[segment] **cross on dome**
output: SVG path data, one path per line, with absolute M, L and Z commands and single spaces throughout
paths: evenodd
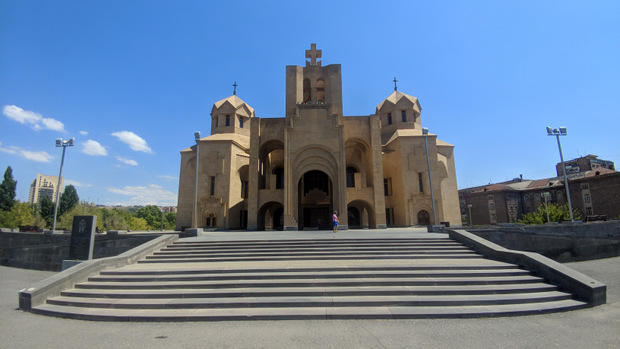
M 312 43 L 311 45 L 311 49 L 305 51 L 305 58 L 310 58 L 311 60 L 310 62 L 306 61 L 306 66 L 321 66 L 321 63 L 320 59 L 317 63 L 317 58 L 322 58 L 322 50 L 317 50 L 316 47 L 316 43 Z
M 397 83 L 398 81 L 395 76 L 393 81 L 394 83 L 394 91 L 397 91 Z
M 237 84 L 235 80 L 233 85 L 232 85 L 234 88 L 233 95 L 236 95 L 236 89 L 238 85 Z

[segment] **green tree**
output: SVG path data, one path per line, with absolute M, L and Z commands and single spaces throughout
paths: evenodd
M 48 227 L 51 227 L 53 219 L 55 206 L 51 199 L 47 196 L 44 196 L 39 199 L 38 205 L 39 209 L 39 213 L 45 222 Z
M 64 213 L 69 211 L 78 205 L 79 201 L 79 197 L 78 197 L 76 189 L 73 185 L 67 185 L 59 200 L 58 211 L 58 216 L 62 216 Z
M 75 216 L 88 215 L 93 216 L 97 216 L 96 225 L 100 232 L 104 230 L 104 218 L 103 209 L 90 205 L 83 205 L 76 205 L 70 210 L 59 217 L 59 223 L 57 226 L 64 230 L 71 230 L 73 225 L 73 220 Z
M 547 208 L 544 203 L 538 206 L 536 211 L 529 213 L 524 214 L 519 222 L 525 224 L 543 224 L 548 222 L 547 217 Z M 559 223 L 563 221 L 570 221 L 570 211 L 567 204 L 559 206 L 559 205 L 552 203 L 548 203 L 549 215 L 549 219 L 551 222 L 555 222 Z M 573 213 L 574 219 L 577 220 L 581 219 L 581 215 L 578 211 L 574 210 Z
M 8 166 L 4 174 L 4 177 L 2 183 L 0 183 L 0 210 L 6 211 L 10 211 L 14 204 L 15 204 L 16 188 L 17 181 L 13 180 L 12 170 L 10 166 Z
M 165 214 L 164 224 L 164 228 L 167 230 L 174 230 L 176 227 L 176 213 L 172 212 L 170 212 Z
M 141 208 L 135 213 L 135 217 L 144 219 L 147 223 L 149 227 L 145 229 L 156 229 L 161 227 L 162 219 L 162 214 L 158 207 L 153 205 L 149 205 Z
M 145 230 L 149 229 L 149 225 L 145 219 L 136 217 L 132 217 L 132 219 L 128 223 L 130 230 L 139 231 Z

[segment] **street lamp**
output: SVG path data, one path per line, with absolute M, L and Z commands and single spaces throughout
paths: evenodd
M 68 140 L 64 140 L 58 137 L 55 142 L 56 147 L 61 147 L 63 148 L 59 175 L 58 180 L 55 204 L 54 215 L 52 229 L 52 234 L 55 230 L 56 222 L 60 191 L 60 186 L 62 174 L 62 169 L 63 167 L 66 148 L 68 146 L 74 146 L 75 138 L 72 138 Z
M 542 195 L 544 197 L 545 201 L 547 216 L 547 222 L 550 223 L 550 218 L 548 204 L 551 194 L 548 192 L 543 192 Z
M 573 212 L 572 207 L 568 180 L 565 163 L 563 157 L 562 149 L 561 147 L 560 136 L 567 136 L 567 131 L 566 127 L 561 127 L 558 129 L 553 129 L 550 127 L 546 127 L 547 132 L 549 136 L 555 136 L 557 140 L 562 165 L 564 181 L 567 197 L 570 215 L 571 222 L 574 222 Z
M 196 145 L 196 160 L 195 179 L 195 183 L 194 204 L 194 208 L 192 226 L 193 228 L 197 228 L 197 206 L 198 190 L 199 158 L 199 143 L 201 136 L 200 132 L 198 130 L 194 133 Z
M 164 227 L 164 208 L 160 208 L 161 216 L 161 230 L 163 233 Z
M 437 224 L 436 213 L 434 195 L 433 188 L 431 171 L 429 155 L 428 148 L 428 128 L 422 128 L 422 132 L 424 136 L 425 142 L 425 146 L 427 163 L 429 179 L 430 188 L 432 205 L 433 217 L 433 224 Z

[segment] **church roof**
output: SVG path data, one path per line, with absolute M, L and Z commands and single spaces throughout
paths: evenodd
M 395 91 L 379 104 L 376 109 L 378 113 L 386 104 L 396 105 L 400 100 L 404 98 L 409 101 L 414 105 L 417 105 L 420 110 L 421 108 L 419 102 L 417 98 L 403 93 L 399 91 Z
M 214 103 L 212 110 L 212 112 L 217 109 L 222 108 L 227 102 L 234 110 L 238 110 L 243 108 L 246 109 L 247 114 L 246 116 L 250 117 L 254 117 L 255 113 L 254 109 L 241 99 L 235 94 Z
M 217 133 L 219 134 L 214 134 L 200 139 L 201 142 L 216 142 L 220 141 L 227 142 L 231 142 L 244 149 L 249 150 L 250 140 L 248 136 L 232 133 Z M 195 151 L 195 146 L 193 146 L 180 151 L 183 152 L 190 152 Z
M 400 137 L 402 137 L 423 136 L 422 131 L 421 129 L 397 129 L 392 135 L 385 145 L 387 145 L 394 141 Z M 443 141 L 437 138 L 436 143 L 437 146 L 446 146 L 453 147 L 453 145 Z M 436 136 L 435 134 L 429 133 L 429 136 Z

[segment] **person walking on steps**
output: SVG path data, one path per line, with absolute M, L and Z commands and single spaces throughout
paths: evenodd
M 336 212 L 335 210 L 332 216 L 333 226 L 333 232 L 334 234 L 337 233 L 338 229 L 339 220 L 338 222 L 337 210 Z

